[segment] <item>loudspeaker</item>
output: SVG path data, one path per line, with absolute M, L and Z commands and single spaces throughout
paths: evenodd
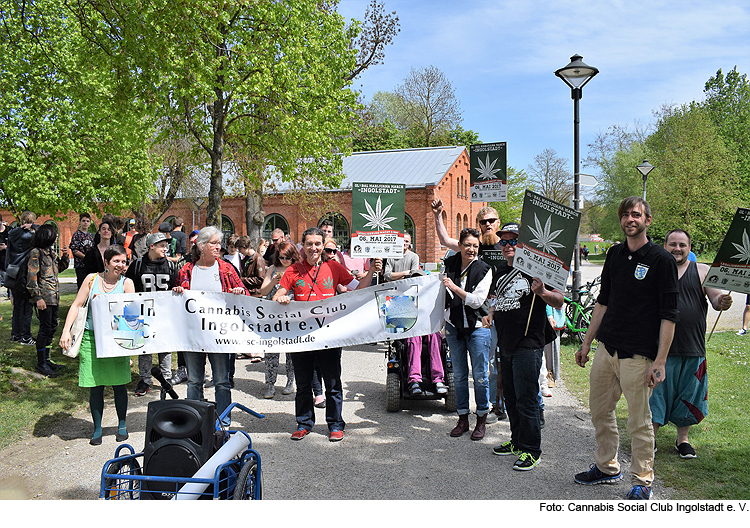
M 189 400 L 159 400 L 148 403 L 144 456 L 143 475 L 170 477 L 192 477 L 216 451 L 214 447 L 216 411 L 213 403 Z M 171 499 L 177 490 L 174 482 L 142 481 L 140 499 Z

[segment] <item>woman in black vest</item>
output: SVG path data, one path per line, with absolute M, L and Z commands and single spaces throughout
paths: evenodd
M 484 438 L 486 419 L 489 408 L 489 384 L 488 380 L 489 354 L 491 334 L 489 328 L 483 326 L 482 317 L 489 314 L 489 305 L 487 299 L 492 280 L 491 267 L 478 259 L 480 240 L 480 234 L 476 229 L 466 228 L 461 231 L 459 238 L 459 246 L 460 252 L 446 259 L 446 276 L 443 281 L 447 291 L 446 299 L 445 330 L 454 372 L 454 383 L 456 394 L 456 403 L 459 419 L 457 425 L 449 434 L 454 437 L 460 436 L 469 429 L 469 410 L 468 368 L 467 352 L 471 362 L 476 404 L 477 423 L 471 435 L 472 441 Z

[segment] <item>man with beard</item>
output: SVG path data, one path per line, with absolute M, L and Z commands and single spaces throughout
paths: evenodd
M 146 255 L 133 261 L 126 271 L 125 276 L 133 281 L 136 292 L 170 291 L 175 285 L 177 274 L 177 267 L 167 256 L 169 240 L 165 232 L 157 232 L 147 236 L 146 241 L 149 249 Z M 135 396 L 143 396 L 150 390 L 151 382 L 152 354 L 139 355 L 139 380 L 135 392 Z M 158 353 L 160 371 L 168 382 L 172 378 L 171 369 L 171 352 Z
M 731 294 L 722 294 L 719 290 L 702 286 L 709 269 L 708 265 L 689 261 L 692 240 L 685 230 L 675 229 L 666 234 L 664 248 L 672 254 L 677 264 L 679 292 L 678 305 L 680 319 L 675 328 L 674 336 L 666 363 L 666 379 L 654 388 L 649 402 L 652 415 L 654 435 L 669 421 L 676 425 L 677 431 L 676 449 L 683 460 L 696 458 L 695 450 L 688 441 L 690 426 L 701 422 L 707 413 L 707 375 L 705 341 L 707 309 L 706 296 L 716 311 L 728 310 L 732 304 Z
M 505 406 L 502 395 L 502 387 L 498 373 L 498 360 L 496 355 L 498 340 L 497 331 L 490 317 L 484 321 L 491 331 L 489 374 L 490 401 L 494 405 L 488 414 L 486 423 L 490 424 L 506 417 Z M 500 221 L 498 213 L 494 208 L 486 206 L 479 210 L 476 219 L 480 233 L 480 240 L 479 255 L 480 259 L 485 251 L 491 250 L 502 251 L 502 247 L 500 243 L 500 237 L 497 232 L 500 226 Z M 436 229 L 441 245 L 458 253 L 460 249 L 458 240 L 449 236 L 442 219 L 443 201 L 439 198 L 431 202 L 431 206 L 435 219 Z
M 649 400 L 652 390 L 665 379 L 667 356 L 673 339 L 675 324 L 679 319 L 677 268 L 674 257 L 647 237 L 646 231 L 652 220 L 649 204 L 640 197 L 632 196 L 622 200 L 617 211 L 626 241 L 609 249 L 601 275 L 601 289 L 582 345 L 576 354 L 576 364 L 585 368 L 592 342 L 597 339 L 599 344 L 590 373 L 590 410 L 598 447 L 594 454 L 595 462 L 588 471 L 575 475 L 575 482 L 586 485 L 617 482 L 623 478 L 618 460 L 619 436 L 615 410 L 621 395 L 625 394 L 628 410 L 628 432 L 631 438 L 631 489 L 627 496 L 630 500 L 652 498 L 651 486 L 654 476 L 654 434 Z

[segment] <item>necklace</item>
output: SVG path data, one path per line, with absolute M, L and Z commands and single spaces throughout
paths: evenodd
M 116 282 L 110 282 L 105 278 L 103 274 L 100 275 L 100 276 L 102 280 L 102 290 L 106 293 L 108 293 L 112 291 L 117 285 L 119 281 L 119 280 L 114 281 Z

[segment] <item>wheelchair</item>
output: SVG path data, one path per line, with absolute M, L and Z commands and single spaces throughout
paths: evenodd
M 435 384 L 427 380 L 431 380 L 429 346 L 427 340 L 423 340 L 421 357 L 422 379 L 420 386 L 423 394 L 413 395 L 408 390 L 408 361 L 406 339 L 394 340 L 389 340 L 386 355 L 387 367 L 386 390 L 386 409 L 390 412 L 399 412 L 402 407 L 402 400 L 436 400 L 445 399 L 445 406 L 447 411 L 456 412 L 456 398 L 452 365 L 448 352 L 448 347 L 444 336 L 442 336 L 440 353 L 444 372 L 444 383 L 448 388 L 448 392 L 444 394 L 438 394 L 435 388 Z

